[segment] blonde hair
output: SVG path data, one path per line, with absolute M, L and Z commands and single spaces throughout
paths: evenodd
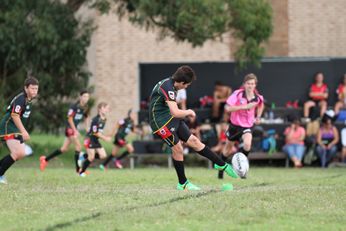
M 244 78 L 243 83 L 245 83 L 250 80 L 255 80 L 256 85 L 258 81 L 258 80 L 255 74 L 251 73 L 249 74 L 247 74 Z

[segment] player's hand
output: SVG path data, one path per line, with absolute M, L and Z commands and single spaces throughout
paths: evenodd
M 74 130 L 74 137 L 76 137 L 77 138 L 80 134 L 78 130 L 76 130 L 78 129 Z
M 22 134 L 23 140 L 26 141 L 30 140 L 30 136 L 27 131 L 24 131 Z
M 256 117 L 255 120 L 255 124 L 257 125 L 261 123 L 261 118 L 260 117 Z
M 109 136 L 105 136 L 104 140 L 108 142 L 112 142 L 111 141 L 112 138 Z
M 188 111 L 188 115 L 186 116 L 190 116 L 194 118 L 195 116 L 196 118 L 196 115 L 194 111 L 190 109 L 186 110 Z
M 246 109 L 251 109 L 257 105 L 257 103 L 255 102 L 250 102 L 252 103 L 248 103 L 246 106 Z

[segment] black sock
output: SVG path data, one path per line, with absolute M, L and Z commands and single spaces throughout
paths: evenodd
M 122 155 L 116 158 L 117 160 L 121 160 L 122 159 L 128 155 L 129 155 L 129 152 L 127 151 L 125 151 Z
M 80 151 L 79 153 L 79 151 L 75 151 L 74 160 L 75 158 L 75 165 L 77 173 L 79 170 L 78 162 L 79 156 Z
M 46 161 L 48 161 L 53 158 L 63 153 L 60 151 L 62 150 L 58 149 L 53 152 L 47 157 L 46 156 Z
M 250 152 L 250 150 L 248 151 L 244 150 L 243 146 L 240 150 L 240 152 L 244 154 L 246 156 L 248 156 Z
M 15 161 L 11 156 L 12 155 L 8 155 L 4 157 L 0 162 L 1 162 L 0 169 L 0 176 L 3 176 L 8 169 L 9 168 L 13 165 Z
M 87 169 L 91 162 L 87 159 L 86 159 L 83 164 L 83 165 L 82 169 L 80 173 L 84 173 L 86 169 Z
M 187 179 L 185 175 L 184 166 L 184 165 L 183 161 L 178 161 L 172 158 L 173 159 L 173 163 L 179 180 L 179 183 L 182 184 L 186 183 Z
M 84 159 L 87 159 L 88 158 L 88 154 L 86 153 L 83 154 Z
M 210 148 L 206 146 L 200 151 L 196 153 L 198 153 L 203 156 L 210 160 L 214 163 L 220 166 L 224 166 L 225 165 L 225 161 L 221 160 L 218 155 L 213 152 L 209 149 Z
M 114 155 L 109 155 L 103 163 L 103 166 L 107 166 L 110 161 L 112 160 L 113 156 Z
M 224 173 L 224 171 L 219 170 L 218 173 L 218 177 L 219 179 L 223 179 Z M 227 163 L 227 161 L 228 157 L 227 157 L 222 154 L 221 155 L 221 159 Z

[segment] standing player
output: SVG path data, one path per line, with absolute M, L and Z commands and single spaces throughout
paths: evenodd
M 242 87 L 234 92 L 227 100 L 226 103 L 225 108 L 228 113 L 231 113 L 229 121 L 230 121 L 229 127 L 226 133 L 228 140 L 225 148 L 221 156 L 222 160 L 226 161 L 229 156 L 231 155 L 231 151 L 234 146 L 235 142 L 239 142 L 239 144 L 242 139 L 243 145 L 239 151 L 244 153 L 247 157 L 251 149 L 252 141 L 252 128 L 255 123 L 259 123 L 264 107 L 263 100 L 263 96 L 259 94 L 256 89 L 257 83 L 258 82 L 257 77 L 253 74 L 247 74 L 244 78 Z M 223 178 L 223 173 L 219 171 L 219 178 Z
M 115 128 L 112 133 L 113 134 L 115 133 L 115 129 L 119 128 L 118 129 L 114 137 L 114 141 L 113 144 L 114 144 L 111 155 L 109 155 L 105 161 L 100 165 L 100 169 L 104 171 L 105 168 L 111 160 L 115 157 L 121 147 L 126 147 L 126 151 L 116 158 L 115 162 L 115 166 L 120 169 L 123 168 L 121 161 L 123 158 L 134 152 L 134 148 L 132 144 L 133 143 L 128 143 L 125 139 L 128 134 L 134 130 L 134 119 L 135 113 L 130 110 L 129 109 L 128 116 L 124 119 L 120 120 Z
M 50 160 L 59 155 L 67 151 L 70 145 L 74 143 L 75 149 L 75 164 L 77 173 L 79 172 L 79 168 L 78 163 L 79 154 L 81 151 L 81 145 L 79 139 L 79 133 L 77 128 L 79 123 L 85 119 L 86 123 L 86 127 L 88 127 L 88 106 L 87 104 L 90 96 L 88 90 L 81 90 L 79 100 L 69 108 L 67 117 L 67 121 L 66 125 L 65 134 L 66 137 L 62 146 L 58 149 L 54 151 L 49 155 L 40 157 L 40 171 L 44 171 Z
M 28 77 L 24 82 L 24 91 L 19 94 L 13 98 L 10 104 L 7 108 L 6 114 L 5 114 L 0 123 L 0 140 L 6 143 L 7 146 L 11 153 L 0 160 L 0 183 L 7 184 L 4 174 L 15 162 L 21 159 L 25 156 L 25 146 L 24 141 L 28 141 L 30 137 L 27 131 L 24 126 L 26 123 L 31 113 L 31 104 L 32 100 L 36 97 L 38 93 L 39 83 L 37 79 L 33 77 Z
M 104 102 L 102 102 L 98 104 L 98 115 L 93 118 L 91 124 L 87 137 L 84 142 L 88 157 L 87 158 L 83 163 L 83 164 L 82 168 L 80 172 L 80 176 L 85 177 L 86 175 L 85 171 L 93 160 L 95 159 L 95 154 L 98 153 L 100 159 L 104 159 L 106 156 L 106 152 L 99 141 L 99 137 L 100 138 L 106 141 L 111 141 L 111 137 L 103 135 L 103 130 L 105 126 L 106 121 L 106 117 L 110 109 L 108 104 Z
M 230 165 L 226 163 L 222 160 L 195 136 L 191 134 L 183 119 L 188 116 L 196 117 L 194 110 L 189 109 L 187 110 L 182 110 L 178 108 L 176 101 L 177 90 L 186 89 L 196 78 L 194 71 L 188 66 L 181 66 L 175 72 L 172 77 L 164 79 L 158 82 L 152 90 L 149 112 L 150 125 L 154 134 L 158 136 L 163 140 L 171 147 L 173 162 L 179 181 L 177 185 L 177 190 L 200 190 L 200 188 L 188 181 L 185 175 L 183 160 L 183 146 L 180 140 L 184 142 L 199 154 L 207 158 L 215 163 L 214 167 L 219 170 L 222 170 L 232 177 L 236 178 L 238 177 Z

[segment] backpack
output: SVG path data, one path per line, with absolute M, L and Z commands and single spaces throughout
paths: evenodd
M 270 129 L 265 132 L 265 134 L 266 134 L 262 141 L 262 150 L 266 152 L 270 155 L 276 152 L 277 152 L 276 132 L 275 130 L 276 129 Z

